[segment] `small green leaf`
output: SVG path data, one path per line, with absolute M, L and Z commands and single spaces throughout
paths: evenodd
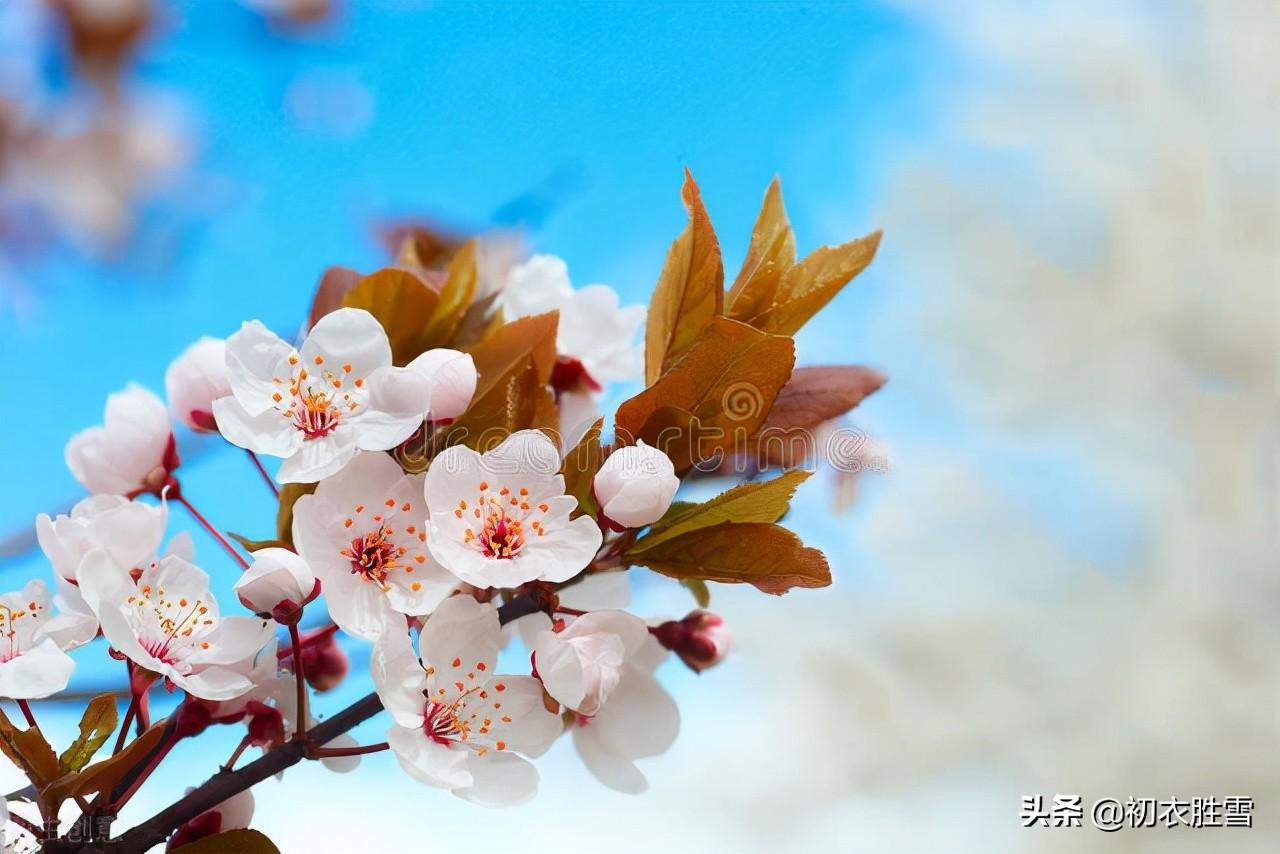
M 700 579 L 681 579 L 680 583 L 692 593 L 698 606 L 705 609 L 710 606 L 710 593 L 706 582 Z
M 62 772 L 78 772 L 86 765 L 96 752 L 108 739 L 115 728 L 118 720 L 115 695 L 108 693 L 95 696 L 87 706 L 79 725 L 79 735 L 59 758 L 58 764 Z
M 179 847 L 172 850 L 186 854 L 280 854 L 279 850 L 270 839 L 258 831 L 250 829 L 239 829 L 216 834 Z
M 636 555 L 689 532 L 729 522 L 748 523 L 773 523 L 782 518 L 789 508 L 789 502 L 797 487 L 811 475 L 809 471 L 793 470 L 770 480 L 742 484 L 706 502 L 700 503 L 681 502 L 672 505 L 662 519 L 655 523 L 646 535 L 640 538 L 629 551 L 628 555 Z

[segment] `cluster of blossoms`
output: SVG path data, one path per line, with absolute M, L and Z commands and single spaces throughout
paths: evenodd
M 701 608 L 678 620 L 648 620 L 628 612 L 627 567 L 644 566 L 682 581 L 705 604 L 706 581 L 747 582 L 769 592 L 830 583 L 825 560 L 776 523 L 804 472 L 741 485 L 706 503 L 672 503 L 678 488 L 706 455 L 719 467 L 726 447 L 710 448 L 691 420 L 723 417 L 714 404 L 742 359 L 723 350 L 725 339 L 762 361 L 751 371 L 771 404 L 791 375 L 790 338 L 723 316 L 710 316 L 680 353 L 681 322 L 663 306 L 676 286 L 664 270 L 643 347 L 632 343 L 647 315 L 601 285 L 574 290 L 561 260 L 538 255 L 505 271 L 505 287 L 480 297 L 476 244 L 459 249 L 443 271 L 426 268 L 407 250 L 397 267 L 352 280 L 295 345 L 253 320 L 225 340 L 201 339 L 172 363 L 166 377 L 168 404 L 136 385 L 109 397 L 103 422 L 68 441 L 66 463 L 90 494 L 65 515 L 36 519 L 37 537 L 54 570 L 54 592 L 38 579 L 0 599 L 0 696 L 16 700 L 43 745 L 30 703 L 66 689 L 75 666 L 68 651 L 103 638 L 113 658 L 123 660 L 131 698 L 121 722 L 111 697 L 91 702 L 79 741 L 54 775 L 21 746 L 9 756 L 29 774 L 45 820 L 74 799 L 88 820 L 112 819 L 176 742 L 219 724 L 242 726 L 244 735 L 222 774 L 203 784 L 229 797 L 220 807 L 182 812 L 179 825 L 138 827 L 133 842 L 181 844 L 248 826 L 254 765 L 232 770 L 247 747 L 261 748 L 275 771 L 306 757 L 346 771 L 364 754 L 389 749 L 409 777 L 488 807 L 519 803 L 535 795 L 539 776 L 531 761 L 567 732 L 588 769 L 606 786 L 636 794 L 647 786 L 634 761 L 663 753 L 676 738 L 680 714 L 654 673 L 670 652 L 699 673 L 723 659 L 731 640 L 721 618 Z M 173 421 L 245 449 L 279 502 L 275 537 L 258 541 L 222 533 L 197 510 L 181 484 Z M 173 505 L 180 505 L 240 566 L 231 588 L 244 612 L 230 614 L 184 531 L 165 540 Z M 319 725 L 311 702 L 349 674 L 348 648 L 367 658 L 373 693 Z M 617 410 L 614 441 L 603 445 L 598 410 L 606 382 L 638 378 L 657 361 L 656 381 Z M 346 731 L 381 710 L 388 718 L 385 742 L 360 746 Z M 163 721 L 151 722 L 152 688 L 184 692 Z M 503 647 L 523 642 L 530 654 L 514 667 L 499 662 Z M 88 765 L 120 723 L 112 757 Z M 0 715 L 6 745 L 19 744 L 23 732 Z M 274 479 L 258 455 L 280 459 Z M 689 413 L 683 433 L 670 412 Z

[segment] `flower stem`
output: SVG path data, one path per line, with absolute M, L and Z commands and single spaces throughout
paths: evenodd
M 120 730 L 113 751 L 113 756 L 117 754 L 122 750 L 132 722 L 137 714 L 140 702 L 141 694 L 134 688 L 124 719 L 121 724 Z
M 34 836 L 38 840 L 42 840 L 46 838 L 44 831 L 33 823 L 23 817 L 10 813 L 9 820 L 13 822 Z
M 179 493 L 176 497 L 176 501 L 186 508 L 196 522 L 202 526 L 236 561 L 240 566 L 242 570 L 248 569 L 249 564 L 245 559 L 217 529 L 199 512 L 183 494 Z
M 233 770 L 236 763 L 240 757 L 250 744 L 251 738 L 246 735 L 240 742 L 230 757 L 221 770 L 224 772 L 229 772 Z
M 389 749 L 389 743 L 381 742 L 376 744 L 345 748 L 311 747 L 306 754 L 313 759 L 331 758 L 364 755 L 383 751 Z
M 293 666 L 296 682 L 295 739 L 305 739 L 309 715 L 303 659 L 301 655 L 302 647 L 297 625 L 292 624 L 288 626 L 293 658 Z
M 247 454 L 264 481 L 275 497 L 278 499 L 280 495 L 280 489 L 274 480 L 268 472 L 255 452 L 251 450 L 246 449 Z
M 15 701 L 22 712 L 30 728 L 38 728 L 36 721 L 28 702 L 24 699 L 19 699 Z
M 338 627 L 335 623 L 329 625 L 317 630 L 303 639 L 300 639 L 299 648 L 306 649 L 324 640 L 338 631 Z M 281 649 L 277 651 L 278 659 L 284 659 L 296 655 L 292 649 Z
M 166 733 L 164 744 L 154 754 L 141 773 L 133 780 L 125 791 L 112 805 L 113 810 L 118 813 L 142 785 L 151 775 L 179 740 L 171 734 Z

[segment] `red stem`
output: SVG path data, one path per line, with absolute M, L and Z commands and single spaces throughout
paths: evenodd
M 299 649 L 306 649 L 320 642 L 326 638 L 334 634 L 338 629 L 337 624 L 331 624 L 316 631 L 300 641 Z M 277 651 L 278 658 L 283 659 L 288 658 L 294 655 L 294 651 L 291 649 L 281 649 Z
M 132 782 L 126 790 L 112 806 L 113 811 L 118 813 L 142 785 L 151 775 L 175 745 L 179 739 L 169 734 L 163 747 L 157 751 L 142 772 Z
M 246 735 L 240 742 L 222 769 L 225 773 L 233 770 L 236 763 L 242 754 L 250 744 L 251 738 Z
M 587 611 L 558 605 L 555 609 L 557 613 L 561 613 L 573 616 L 582 616 L 588 613 Z
M 179 493 L 175 500 L 182 505 L 203 528 L 222 545 L 225 550 L 234 558 L 243 570 L 248 569 L 249 564 L 246 560 L 218 530 L 198 511 L 185 496 Z
M 37 724 L 31 709 L 28 703 L 25 699 L 19 699 L 15 701 L 23 714 L 30 728 L 37 728 Z
M 254 451 L 246 449 L 246 453 L 254 465 L 264 481 L 278 500 L 280 494 L 280 489 L 274 480 L 268 472 Z
M 288 628 L 290 637 L 296 685 L 295 739 L 305 739 L 309 716 L 309 711 L 307 703 L 307 694 L 303 660 L 301 654 L 301 644 L 297 624 L 290 624 Z
M 42 840 L 46 838 L 43 830 L 28 820 L 20 816 L 10 813 L 9 819 L 33 835 L 38 840 Z
M 117 754 L 122 750 L 131 725 L 137 713 L 141 694 L 134 689 L 132 694 L 129 706 L 128 706 L 125 717 L 121 725 L 119 734 L 113 750 L 113 755 Z
M 308 751 L 308 756 L 314 759 L 363 755 L 379 752 L 389 749 L 389 744 L 385 742 L 375 744 L 346 748 L 311 747 Z

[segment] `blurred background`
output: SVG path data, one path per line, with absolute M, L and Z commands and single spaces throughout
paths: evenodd
M 68 508 L 79 489 L 61 461 L 66 438 L 100 419 L 105 395 L 134 379 L 160 392 L 165 365 L 200 334 L 225 335 L 253 316 L 286 333 L 300 325 L 320 271 L 333 263 L 369 270 L 386 263 L 385 226 L 421 220 L 461 231 L 519 227 L 531 248 L 564 256 L 576 283 L 607 282 L 629 302 L 645 302 L 684 214 L 677 198 L 682 166 L 693 170 L 734 270 L 769 179 L 779 174 L 802 251 L 885 228 L 878 261 L 799 335 L 800 363 L 871 363 L 892 381 L 852 414 L 891 460 L 888 471 L 859 479 L 855 502 L 829 471 L 805 484 L 786 523 L 830 556 L 837 584 L 780 598 L 714 585 L 712 605 L 735 629 L 733 657 L 698 678 L 669 662 L 661 675 L 682 708 L 682 735 L 668 755 L 642 763 L 651 791 L 633 799 L 598 786 L 564 742 L 540 762 L 542 794 L 531 804 L 495 814 L 408 781 L 382 753 L 344 779 L 301 765 L 258 787 L 255 825 L 288 851 L 388 848 L 559 851 L 570 845 L 617 852 L 1275 851 L 1280 843 L 1280 576 L 1277 572 L 1277 385 L 1280 7 L 1268 0 L 1114 2 L 566 3 L 10 1 L 0 6 L 0 343 L 11 384 L 0 432 L 7 459 L 0 505 L 0 587 L 50 572 L 27 534 L 36 512 Z M 1253 796 L 1253 829 L 1022 828 L 1020 797 L 1064 793 L 1085 798 Z M 221 527 L 256 537 L 269 529 L 272 501 L 241 454 L 180 434 L 185 489 Z M 229 726 L 181 747 L 125 811 L 126 824 L 144 819 L 210 774 L 239 738 Z M 692 605 L 680 587 L 635 571 L 633 609 L 644 616 L 678 616 Z M 112 688 L 99 649 L 81 650 L 73 691 Z M 229 591 L 233 567 L 197 529 L 197 555 Z M 57 738 L 75 730 L 79 704 L 38 708 Z M 358 670 L 319 710 L 335 711 L 368 688 Z M 380 741 L 381 720 L 356 733 Z

